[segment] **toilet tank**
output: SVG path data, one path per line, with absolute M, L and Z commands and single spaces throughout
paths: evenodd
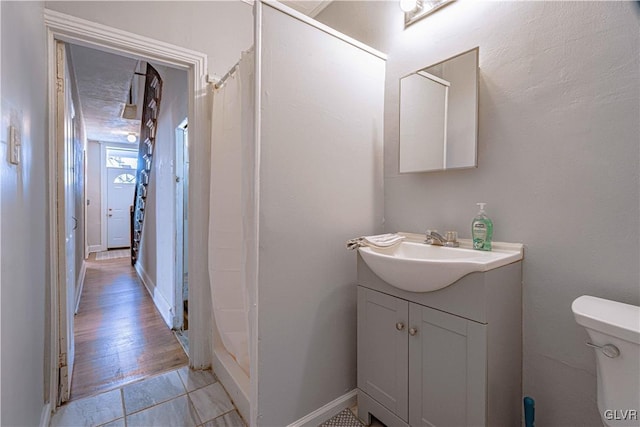
M 640 307 L 589 296 L 582 296 L 573 301 L 572 308 L 576 321 L 587 330 L 591 343 L 597 346 L 614 345 L 621 353 L 616 357 L 609 357 L 596 347 L 598 408 L 603 421 L 608 426 L 640 426 Z

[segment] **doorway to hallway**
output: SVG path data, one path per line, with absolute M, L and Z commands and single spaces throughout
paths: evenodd
M 186 99 L 182 103 L 188 110 L 188 114 L 180 113 L 181 117 L 188 116 L 190 132 L 193 136 L 190 150 L 193 158 L 202 159 L 206 149 L 204 142 L 208 139 L 206 98 L 201 96 L 206 90 L 207 55 L 119 30 L 111 29 L 102 25 L 45 9 L 44 19 L 47 30 L 48 52 L 49 108 L 50 113 L 49 128 L 50 140 L 47 152 L 50 166 L 48 175 L 49 179 L 48 201 L 51 212 L 57 212 L 51 221 L 49 235 L 52 268 L 50 278 L 50 344 L 46 369 L 49 373 L 48 399 L 53 409 L 68 398 L 62 386 L 70 369 L 64 370 L 67 358 L 71 355 L 69 341 L 73 341 L 73 333 L 64 327 L 63 319 L 73 319 L 73 304 L 64 305 L 60 302 L 70 300 L 80 293 L 67 283 L 64 249 L 64 226 L 68 216 L 74 213 L 64 207 L 64 193 L 59 184 L 64 173 L 61 163 L 64 153 L 57 137 L 59 125 L 55 118 L 57 98 L 56 89 L 56 59 L 65 56 L 57 54 L 57 41 L 62 41 L 145 61 L 158 61 L 170 72 L 186 73 L 187 79 L 183 86 Z M 200 368 L 209 366 L 211 358 L 210 338 L 208 333 L 210 321 L 210 301 L 207 300 L 202 278 L 206 272 L 206 255 L 193 251 L 189 261 L 191 275 L 195 275 L 190 291 L 193 297 L 190 317 L 195 318 L 190 324 L 190 365 Z M 189 209 L 193 229 L 197 229 L 206 223 L 203 206 L 208 202 L 196 197 Z M 166 324 L 171 324 L 172 292 L 164 291 L 171 297 L 164 306 L 161 300 L 155 301 L 160 289 L 147 286 Z M 174 264 L 172 255 L 171 262 L 157 261 L 155 268 L 146 271 L 152 279 L 162 278 L 174 281 L 173 267 L 169 274 L 157 269 Z M 190 247 L 194 247 L 202 237 L 190 231 L 188 239 Z M 197 174 L 204 166 L 196 161 L 189 173 Z M 98 208 L 98 197 L 85 204 L 88 209 Z M 160 247 L 166 248 L 172 239 L 156 242 Z M 200 183 L 195 182 L 195 194 L 203 194 Z M 158 229 L 165 223 L 156 223 L 153 228 Z M 71 284 L 80 283 L 72 277 Z M 168 213 L 169 209 L 163 209 L 159 212 Z M 163 189 L 158 189 L 160 194 L 164 194 Z M 175 126 L 170 124 L 172 133 Z
M 89 218 L 87 230 L 100 241 L 87 242 L 86 246 L 96 248 L 88 259 L 73 245 L 66 259 L 83 262 L 84 276 L 79 280 L 74 273 L 66 275 L 72 281 L 67 295 L 75 301 L 76 315 L 65 309 L 63 313 L 68 325 L 67 369 L 60 401 L 73 400 L 117 387 L 188 363 L 187 355 L 171 330 L 182 329 L 183 309 L 187 304 L 182 279 L 174 283 L 174 260 L 189 263 L 184 257 L 184 207 L 179 218 L 175 218 L 175 205 L 183 206 L 187 180 L 177 179 L 183 175 L 183 147 L 177 153 L 174 115 L 187 116 L 187 72 L 158 66 L 155 76 L 149 74 L 150 65 L 141 61 L 67 43 L 58 43 L 59 76 L 65 66 L 65 108 L 58 111 L 62 124 L 70 121 L 69 111 L 76 111 L 82 133 L 65 132 L 65 139 L 89 152 L 86 183 L 84 187 L 64 187 L 69 200 L 87 199 L 87 206 L 98 205 Z M 163 83 L 170 97 L 161 105 L 159 90 L 150 99 L 148 87 L 155 83 L 159 89 Z M 136 224 L 136 258 L 132 258 L 133 250 L 116 250 L 132 247 L 132 224 Z M 147 218 L 143 225 L 139 215 L 131 215 L 134 199 L 137 214 L 143 213 Z M 70 204 L 64 214 L 79 215 L 75 205 Z M 158 143 L 148 150 L 150 135 L 158 136 Z M 156 104 L 152 115 L 146 107 L 152 100 Z M 88 197 L 85 187 L 100 189 Z M 176 200 L 176 184 L 180 180 L 180 198 Z M 80 168 L 66 167 L 71 175 Z M 119 107 L 125 101 L 128 114 Z M 180 137 L 181 145 L 186 145 L 186 137 Z M 180 154 L 180 171 L 175 162 Z M 175 240 L 178 228 L 183 236 Z M 129 132 L 136 126 L 141 133 Z M 139 73 L 142 67 L 148 73 Z

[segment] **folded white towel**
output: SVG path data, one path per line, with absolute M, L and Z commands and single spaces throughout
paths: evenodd
M 370 236 L 365 236 L 349 240 L 346 245 L 348 249 L 356 249 L 362 246 L 369 246 L 382 248 L 386 248 L 391 247 L 399 243 L 407 237 L 401 236 L 395 233 L 388 233 L 386 234 Z
M 384 247 L 389 247 L 394 245 L 405 239 L 405 236 L 401 236 L 397 234 L 393 233 L 384 234 L 373 236 L 367 236 L 363 237 L 365 241 L 371 246 Z

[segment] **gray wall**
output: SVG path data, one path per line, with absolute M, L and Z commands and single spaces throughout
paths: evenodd
M 382 32 L 361 40 L 383 49 L 388 46 L 385 118 L 385 229 L 420 232 L 427 228 L 457 229 L 462 237 L 470 237 L 470 222 L 476 211 L 475 201 L 488 201 L 488 212 L 494 222 L 494 240 L 525 243 L 524 278 L 524 394 L 536 398 L 536 421 L 542 425 L 601 425 L 596 404 L 595 358 L 592 351 L 583 345 L 587 334 L 574 321 L 569 304 L 578 296 L 587 294 L 640 305 L 639 238 L 639 149 L 640 83 L 638 5 L 634 2 L 455 2 L 404 31 L 400 29 L 388 40 L 390 28 L 398 28 L 399 13 L 393 12 L 377 22 Z M 398 146 L 398 78 L 405 74 L 479 45 L 480 49 L 480 84 L 478 169 L 401 175 L 397 172 Z M 336 3 L 329 6 L 318 19 L 350 35 L 363 34 L 360 21 L 342 22 L 332 19 L 346 9 L 355 14 L 353 4 Z M 388 4 L 360 3 L 359 8 L 386 8 Z
M 1 86 L 2 118 L 0 135 L 1 207 L 1 345 L 2 349 L 1 378 L 1 425 L 24 426 L 39 425 L 45 399 L 45 365 L 49 358 L 44 356 L 49 344 L 45 339 L 48 319 L 45 315 L 45 295 L 48 283 L 47 256 L 47 244 L 46 163 L 46 57 L 44 25 L 42 15 L 43 5 L 39 2 L 1 2 Z M 17 166 L 7 163 L 7 128 L 11 122 L 22 128 L 22 164 Z
M 175 307 L 175 223 L 175 160 L 176 128 L 188 115 L 188 77 L 186 71 L 158 66 L 154 66 L 160 74 L 163 81 L 163 89 L 159 112 L 157 135 L 152 168 L 148 189 L 140 252 L 138 263 L 148 277 L 154 301 L 169 327 L 173 327 L 173 314 L 168 310 Z
M 258 424 L 271 427 L 288 425 L 355 388 L 356 379 L 356 256 L 345 249 L 345 241 L 356 236 L 373 234 L 382 230 L 382 137 L 384 61 L 265 5 L 262 26 L 261 76 L 262 113 L 260 149 L 258 311 Z

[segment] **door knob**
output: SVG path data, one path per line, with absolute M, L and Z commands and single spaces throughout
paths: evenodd
M 417 333 L 418 332 L 416 328 L 411 328 L 409 329 L 409 333 L 411 336 L 415 336 Z
M 113 215 L 112 214 L 108 214 L 108 217 L 112 217 Z
M 399 331 L 403 330 L 405 326 L 402 322 L 398 322 L 397 324 L 396 322 L 396 329 Z

